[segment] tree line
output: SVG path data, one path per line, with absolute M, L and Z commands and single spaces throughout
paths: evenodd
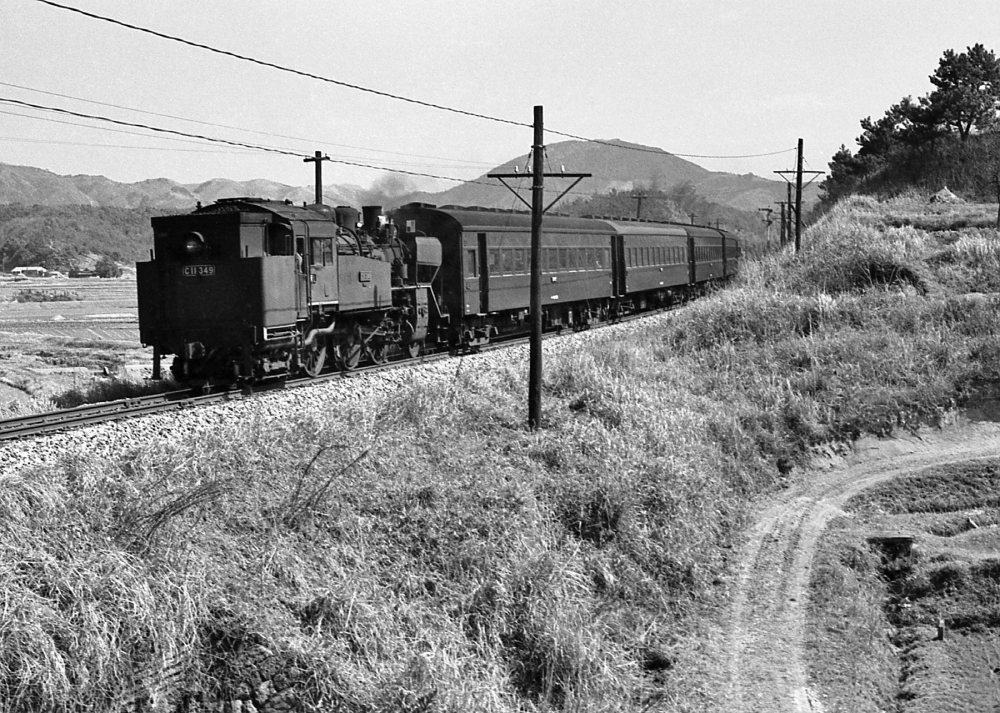
M 18 266 L 38 265 L 50 270 L 70 271 L 92 260 L 94 255 L 99 256 L 97 263 L 104 272 L 114 274 L 113 267 L 116 262 L 133 262 L 146 256 L 152 244 L 150 218 L 162 212 L 149 209 L 134 209 L 84 206 L 30 206 L 14 204 L 0 206 L 0 263 L 6 271 Z
M 619 219 L 630 219 L 639 217 L 645 220 L 679 223 L 718 226 L 731 231 L 757 236 L 761 231 L 762 222 L 757 214 L 713 202 L 699 195 L 691 182 L 682 182 L 668 189 L 660 189 L 653 185 L 647 188 L 638 187 L 634 190 L 612 190 L 607 193 L 568 202 L 561 210 L 575 216 L 591 215 Z M 641 213 L 637 195 L 642 195 Z
M 843 144 L 829 163 L 830 173 L 821 185 L 823 204 L 830 205 L 842 196 L 857 192 L 891 194 L 912 187 L 937 190 L 945 186 L 970 198 L 1000 200 L 1000 60 L 980 43 L 963 52 L 945 51 L 936 70 L 928 77 L 934 88 L 926 95 L 917 99 L 907 96 L 888 108 L 880 119 L 874 120 L 870 117 L 860 120 L 862 133 L 856 140 L 859 148 L 855 154 Z

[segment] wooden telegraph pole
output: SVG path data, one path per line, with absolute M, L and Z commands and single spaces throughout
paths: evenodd
M 821 171 L 803 171 L 804 154 L 803 149 L 804 144 L 803 139 L 799 137 L 797 147 L 797 165 L 796 170 L 774 171 L 788 181 L 788 194 L 789 212 L 794 214 L 795 224 L 794 231 L 795 251 L 799 252 L 801 248 L 802 206 L 802 190 L 818 176 L 823 175 Z M 791 186 L 793 182 L 784 174 L 794 174 L 795 195 L 794 208 L 792 206 Z M 803 173 L 813 174 L 808 183 L 803 184 Z M 791 215 L 789 215 L 789 230 L 791 230 Z
M 799 253 L 801 246 L 802 208 L 803 168 L 803 139 L 799 137 L 797 147 L 797 172 L 796 170 L 795 217 L 796 221 L 795 228 L 795 251 Z
M 315 162 L 315 204 L 319 205 L 323 203 L 322 188 L 322 162 L 332 160 L 327 156 L 323 156 L 320 151 L 316 151 L 314 157 L 302 159 L 305 162 Z
M 636 220 L 641 220 L 641 214 L 642 200 L 649 196 L 647 194 L 639 193 L 634 193 L 632 197 L 637 200 Z
M 592 174 L 576 173 L 544 173 L 543 106 L 534 106 L 533 171 L 531 213 L 531 238 L 530 323 L 528 409 L 528 426 L 533 430 L 538 429 L 541 423 L 542 352 L 541 346 L 543 320 L 541 301 L 541 244 L 543 215 L 579 182 Z M 577 179 L 551 203 L 543 208 L 544 196 L 544 180 L 545 176 L 573 178 Z M 517 179 L 524 175 L 523 174 L 487 174 L 492 178 L 497 178 L 524 203 L 529 204 L 503 179 Z

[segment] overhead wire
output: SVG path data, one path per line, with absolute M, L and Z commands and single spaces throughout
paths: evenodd
M 117 125 L 143 129 L 156 133 L 161 133 L 175 136 L 198 139 L 203 141 L 241 148 L 261 151 L 300 158 L 308 157 L 302 153 L 279 148 L 197 134 L 116 119 L 54 107 L 45 106 L 8 98 L 0 97 L 0 103 L 30 108 L 111 123 Z M 421 172 L 390 168 L 341 159 L 328 158 L 331 162 L 356 167 L 389 171 L 398 174 L 452 181 L 462 183 L 471 183 L 490 186 L 495 185 L 477 181 L 468 181 L 464 179 Z
M 202 142 L 216 143 L 246 151 L 259 151 L 303 158 L 310 158 L 303 153 L 280 148 L 235 141 L 132 122 L 50 106 L 42 105 L 4 97 L 0 97 L 0 104 L 7 104 L 72 116 L 160 133 L 168 135 L 156 138 L 195 144 Z M 467 179 L 363 163 L 337 158 L 323 157 L 333 163 L 417 177 L 431 178 L 459 183 L 483 186 L 495 190 L 500 190 L 502 186 L 473 179 Z M 35 116 L 0 110 L 0 114 L 4 114 L 137 136 L 149 136 L 138 132 Z M 516 185 L 515 191 L 518 196 L 523 187 L 523 179 L 531 175 L 529 171 L 534 151 L 533 146 L 528 153 L 522 173 Z M 598 194 L 579 191 L 570 191 L 566 195 L 591 198 Z M 510 212 L 514 212 L 518 199 L 514 196 Z M 548 164 L 547 149 L 543 149 L 544 161 Z M 46 143 L 70 144 L 70 142 L 50 142 Z M 162 149 L 192 151 L 195 149 Z M 103 147 L 115 147 L 105 144 L 99 144 Z
M 280 134 L 224 124 L 204 121 L 170 114 L 155 112 L 117 104 L 93 100 L 60 93 L 37 89 L 16 84 L 0 81 L 0 86 L 4 86 L 22 90 L 105 107 L 119 109 L 162 118 L 167 118 L 211 127 L 243 131 L 259 135 L 305 142 L 320 143 L 327 145 L 389 155 L 445 160 L 479 166 L 488 167 L 494 165 L 486 162 L 449 157 L 432 156 L 410 153 L 389 151 L 351 145 L 339 144 L 319 140 Z
M 136 136 L 147 136 L 149 135 L 135 131 L 131 131 L 106 127 L 99 127 L 79 122 L 66 121 L 49 117 L 38 116 L 22 113 L 0 110 L 0 114 L 19 117 L 71 126 L 97 129 L 108 132 Z M 177 137 L 158 137 L 164 140 L 196 144 L 204 142 L 195 140 Z M 99 147 L 108 146 L 105 144 L 90 144 L 80 143 L 80 145 Z M 178 150 L 178 149 L 162 147 L 134 147 L 137 148 L 162 148 L 165 150 Z M 46 143 L 68 143 L 70 142 L 46 141 Z M 26 142 L 30 142 L 34 140 L 23 140 Z M 220 151 L 213 151 L 214 154 Z
M 289 67 L 222 49 L 87 11 L 50 0 L 34 0 L 40 3 L 133 30 L 221 55 L 311 79 L 387 98 L 456 114 L 524 128 L 533 128 L 532 124 L 470 111 L 387 92 Z M 790 148 L 760 153 L 735 155 L 720 155 L 666 152 L 662 150 L 616 143 L 550 129 L 545 129 L 548 133 L 566 138 L 613 147 L 619 149 L 658 154 L 669 153 L 674 156 L 685 158 L 716 159 L 742 159 L 772 156 L 797 150 Z

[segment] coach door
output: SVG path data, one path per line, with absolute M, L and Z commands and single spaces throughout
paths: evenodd
M 689 234 L 687 238 L 687 246 L 689 265 L 689 283 L 693 285 L 697 280 L 697 265 L 699 261 L 699 257 L 696 253 L 696 248 L 693 234 Z
M 487 244 L 487 233 L 478 233 L 478 269 L 480 285 L 480 312 L 485 313 L 489 312 L 489 266 Z
M 295 249 L 295 264 L 296 276 L 295 280 L 296 290 L 296 306 L 298 314 L 303 316 L 307 314 L 309 305 L 311 301 L 310 296 L 311 286 L 308 271 L 308 227 L 304 224 L 295 226 L 295 235 L 294 239 Z
M 627 291 L 627 280 L 624 250 L 624 240 L 622 235 L 614 235 L 610 236 L 611 244 L 612 296 L 617 297 L 624 296 Z
M 488 305 L 488 273 L 486 259 L 486 234 L 480 233 L 475 240 L 470 236 L 463 237 L 463 259 L 462 268 L 464 315 L 470 315 L 486 313 Z

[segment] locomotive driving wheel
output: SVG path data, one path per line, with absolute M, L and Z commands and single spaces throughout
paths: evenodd
M 380 365 L 388 362 L 389 350 L 389 346 L 387 342 L 379 337 L 373 337 L 369 342 L 367 346 L 367 354 L 372 363 Z
M 362 343 L 355 333 L 350 333 L 338 346 L 338 359 L 340 368 L 345 371 L 349 371 L 358 367 L 364 348 Z
M 311 346 L 303 348 L 302 352 L 301 365 L 304 373 L 312 378 L 316 378 L 320 373 L 325 365 L 327 348 L 325 343 L 321 340 L 317 340 Z

